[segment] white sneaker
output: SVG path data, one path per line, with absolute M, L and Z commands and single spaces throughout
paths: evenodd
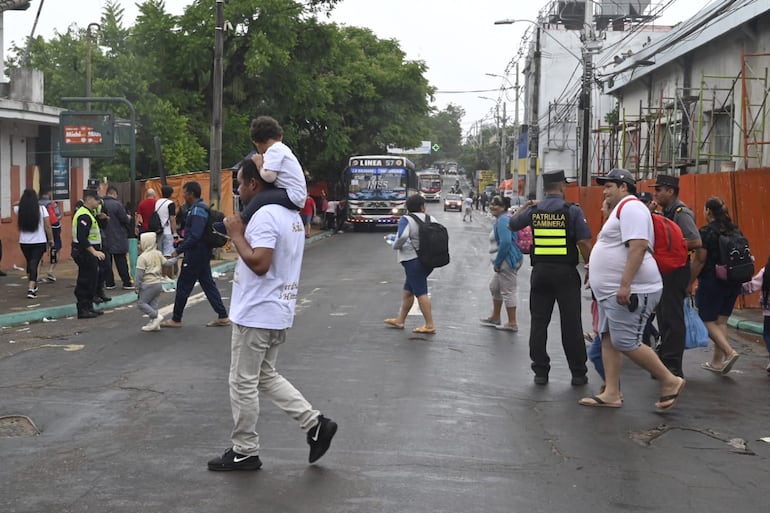
M 150 321 L 149 323 L 141 327 L 141 330 L 145 332 L 147 332 L 154 331 L 153 326 L 153 321 Z
M 160 331 L 160 323 L 163 321 L 164 317 L 160 314 L 158 314 L 154 320 L 152 322 L 153 331 Z

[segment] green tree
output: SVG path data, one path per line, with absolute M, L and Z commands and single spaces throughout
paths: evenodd
M 395 40 L 379 40 L 370 30 L 319 22 L 319 16 L 329 12 L 339 0 L 229 0 L 224 6 L 227 28 L 224 39 L 223 144 L 223 167 L 230 167 L 252 149 L 248 136 L 248 121 L 257 114 L 270 114 L 284 126 L 284 139 L 316 177 L 335 177 L 349 155 L 385 151 L 386 145 L 415 146 L 429 131 L 430 101 L 433 91 L 425 78 L 425 63 L 407 60 Z M 31 48 L 29 65 L 45 72 L 47 104 L 59 105 L 62 96 L 82 96 L 85 89 L 84 72 L 90 44 L 94 96 L 126 97 L 137 110 L 137 176 L 155 176 L 157 165 L 152 138 L 161 137 L 166 171 L 172 174 L 207 169 L 213 94 L 212 82 L 216 3 L 208 0 L 196 0 L 179 16 L 168 14 L 163 0 L 143 0 L 139 5 L 140 12 L 134 27 L 125 27 L 119 1 L 109 0 L 104 8 L 96 40 L 89 40 L 84 29 L 74 28 L 47 41 L 37 37 Z M 121 148 L 116 159 L 93 161 L 96 172 L 117 180 L 127 178 L 127 148 Z M 120 106 L 109 106 L 120 118 L 129 115 Z M 19 65 L 12 59 L 8 66 Z

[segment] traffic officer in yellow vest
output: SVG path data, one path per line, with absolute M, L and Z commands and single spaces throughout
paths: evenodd
M 544 198 L 538 202 L 530 200 L 511 217 L 509 228 L 514 232 L 531 225 L 533 233 L 533 244 L 530 253 L 532 267 L 530 293 L 530 308 L 531 322 L 529 343 L 535 384 L 546 385 L 549 379 L 550 359 L 546 349 L 547 333 L 555 301 L 559 306 L 562 344 L 571 374 L 571 385 L 578 386 L 587 384 L 586 350 L 583 334 L 581 314 L 581 279 L 576 267 L 578 263 L 578 249 L 583 258 L 587 272 L 591 248 L 591 233 L 582 210 L 579 206 L 565 201 L 566 181 L 564 171 L 560 170 L 542 174 Z
M 99 204 L 98 194 L 96 190 L 87 189 L 83 191 L 83 205 L 78 208 L 73 217 L 72 229 L 73 249 L 72 256 L 78 267 L 78 273 L 76 285 L 74 292 L 77 303 L 78 319 L 97 317 L 101 312 L 94 311 L 93 302 L 96 293 L 99 261 L 104 260 L 105 255 L 101 250 L 101 238 L 100 229 L 94 213 Z

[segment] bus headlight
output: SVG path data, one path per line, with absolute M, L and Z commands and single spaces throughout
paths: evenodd
M 363 214 L 363 209 L 359 208 L 356 210 L 356 214 L 360 215 Z
M 391 212 L 394 214 L 398 214 L 399 212 L 399 208 L 395 207 L 393 208 L 392 208 Z

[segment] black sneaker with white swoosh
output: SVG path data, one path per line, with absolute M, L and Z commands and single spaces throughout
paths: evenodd
M 309 463 L 314 463 L 326 453 L 337 430 L 338 426 L 333 420 L 325 418 L 322 414 L 318 418 L 318 423 L 307 432 L 307 442 L 310 446 Z
M 262 464 L 258 455 L 243 455 L 236 452 L 231 447 L 220 457 L 214 458 L 208 462 L 208 469 L 214 471 L 252 470 L 257 470 L 261 468 Z

